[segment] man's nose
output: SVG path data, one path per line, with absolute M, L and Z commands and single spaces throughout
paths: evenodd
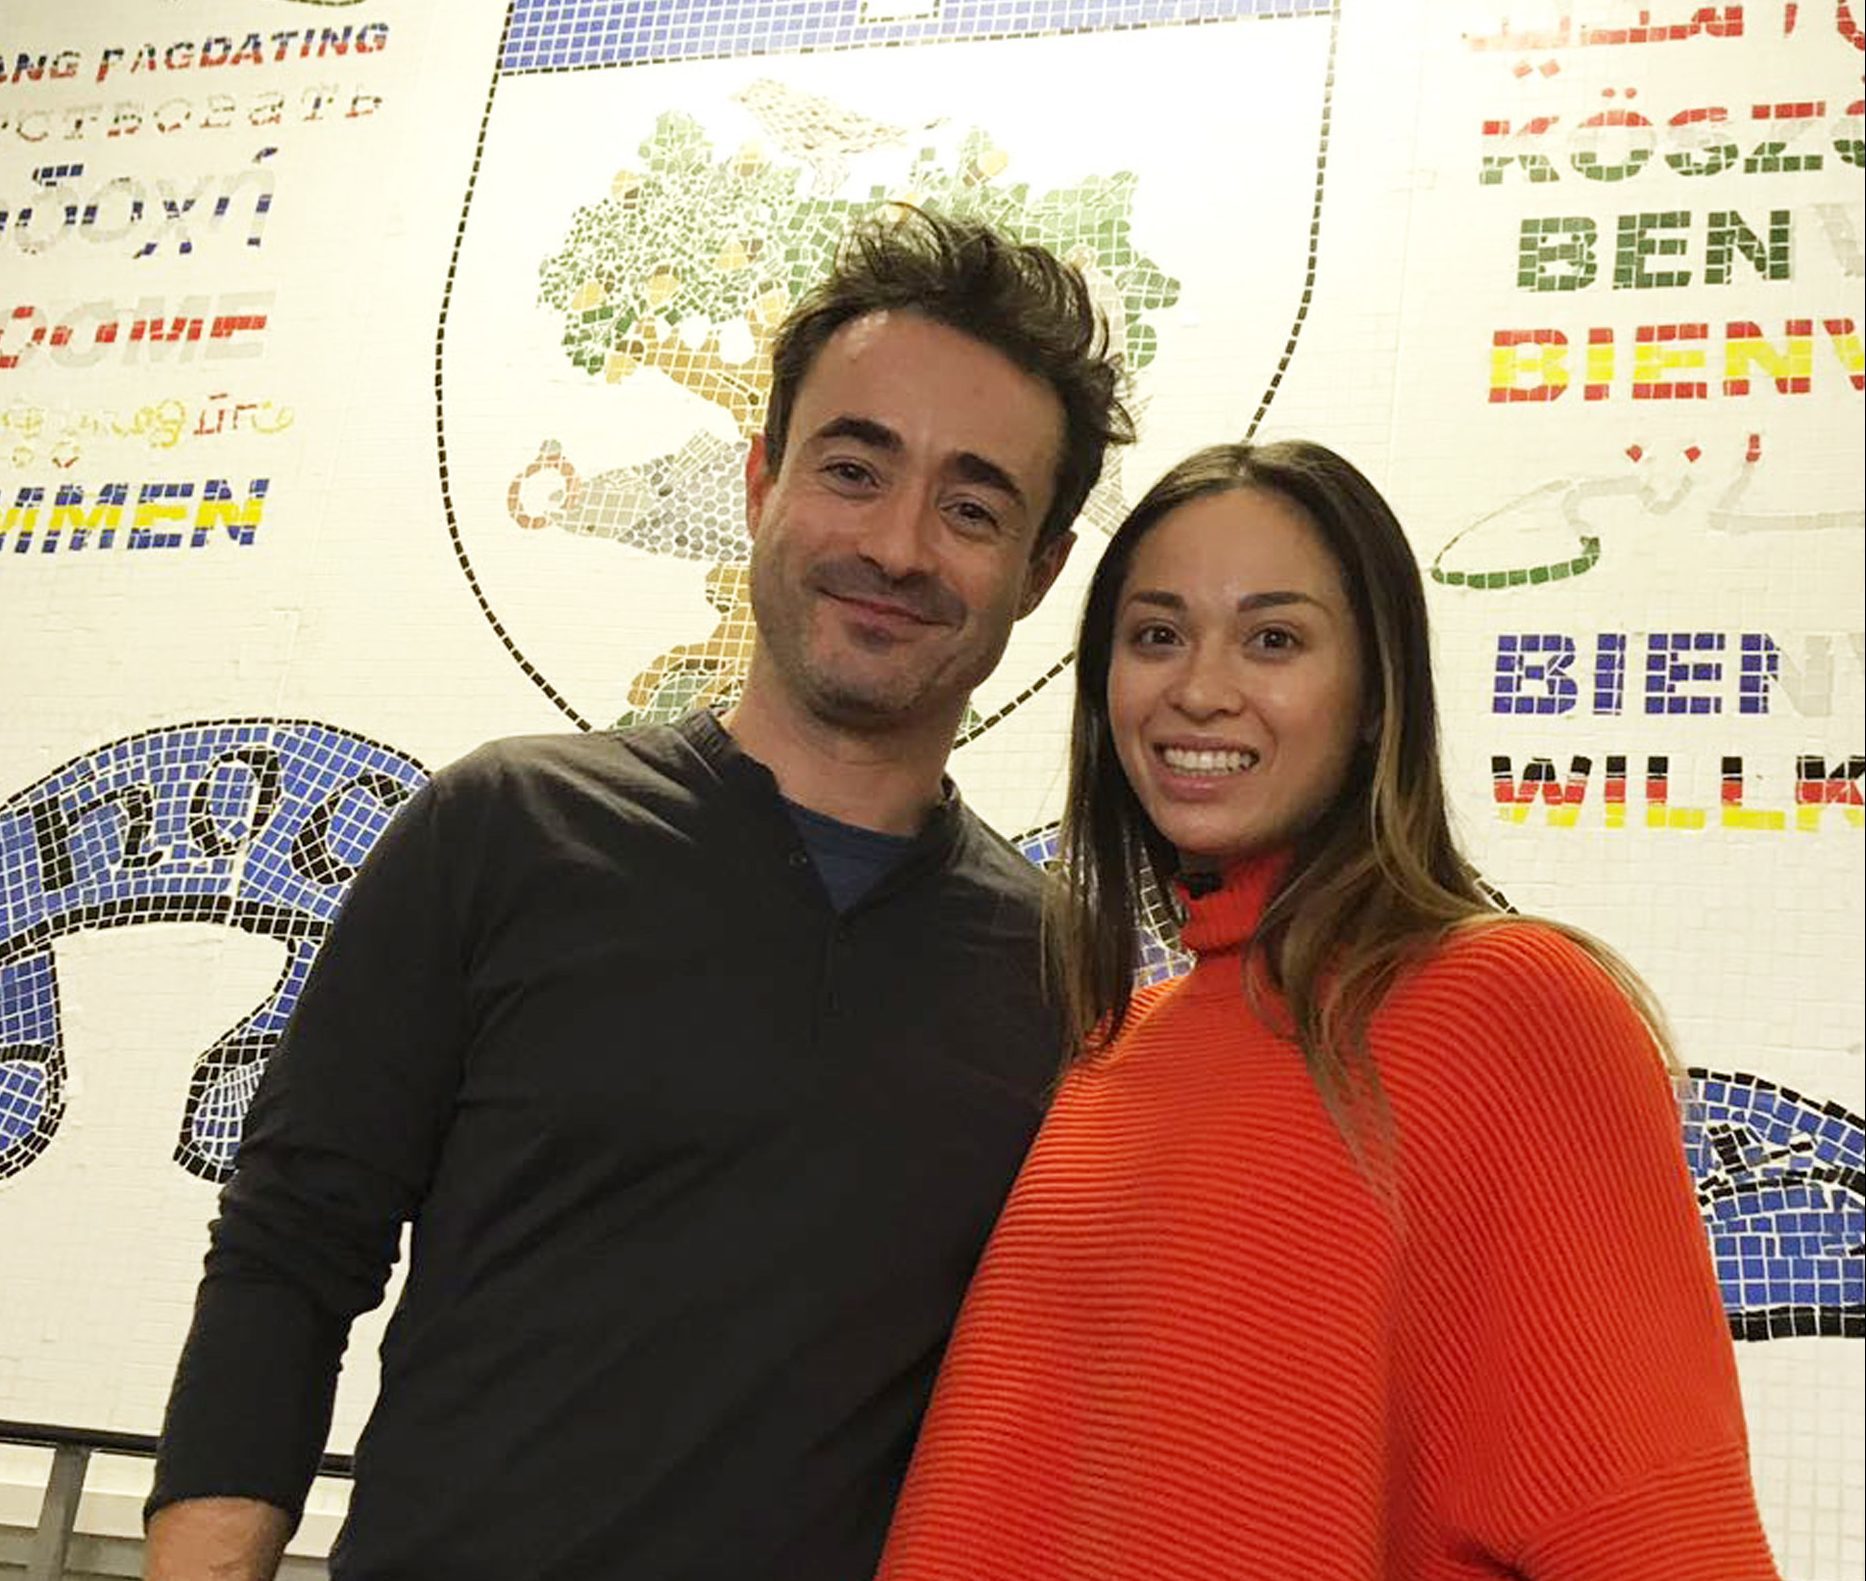
M 928 491 L 910 487 L 895 488 L 875 503 L 865 524 L 862 551 L 865 557 L 895 580 L 929 571 L 933 565 L 932 547 L 940 524 L 936 502 Z

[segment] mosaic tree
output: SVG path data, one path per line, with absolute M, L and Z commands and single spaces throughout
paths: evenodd
M 767 389 L 769 339 L 793 303 L 827 271 L 837 244 L 853 223 L 889 202 L 912 202 L 955 217 L 982 219 L 1015 239 L 1039 243 L 1083 268 L 1097 284 L 1130 372 L 1148 366 L 1158 339 L 1146 315 L 1176 302 L 1179 284 L 1133 246 L 1130 221 L 1136 179 L 1127 171 L 1034 195 L 1028 183 L 1001 183 L 1009 158 L 981 129 L 969 131 L 950 167 L 930 148 L 919 151 L 899 188 L 872 187 L 860 199 L 804 194 L 806 169 L 774 161 L 756 145 L 721 158 L 696 120 L 682 112 L 667 112 L 640 150 L 641 166 L 617 172 L 608 197 L 578 210 L 564 245 L 541 269 L 540 299 L 563 314 L 563 346 L 576 367 L 614 381 L 649 365 L 732 413 L 743 434 L 760 423 Z

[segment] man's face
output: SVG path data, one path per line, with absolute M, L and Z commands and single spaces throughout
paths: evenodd
M 762 440 L 754 440 L 747 468 L 747 527 L 752 538 L 751 589 L 761 648 L 775 678 L 811 715 L 844 728 L 881 731 L 957 717 L 968 694 L 996 667 L 1014 621 L 1036 605 L 1062 565 L 1073 535 L 1031 552 L 1052 497 L 1064 439 L 1064 413 L 1052 388 L 979 340 L 910 312 L 884 311 L 851 321 L 827 340 L 796 393 L 781 468 L 768 471 Z

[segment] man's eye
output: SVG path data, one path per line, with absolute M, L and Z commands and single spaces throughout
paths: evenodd
M 822 469 L 826 476 L 837 482 L 854 486 L 867 486 L 875 481 L 872 470 L 859 462 L 844 460 L 833 460 L 826 463 Z
M 992 530 L 998 526 L 998 516 L 990 508 L 975 500 L 960 500 L 952 503 L 949 508 L 953 515 L 963 524 L 973 529 Z

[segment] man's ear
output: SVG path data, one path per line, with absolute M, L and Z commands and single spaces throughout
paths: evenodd
M 748 537 L 755 538 L 762 516 L 765 501 L 773 481 L 767 466 L 766 446 L 763 434 L 754 434 L 751 439 L 745 465 L 745 492 L 746 526 Z
M 1034 554 L 1026 573 L 1025 584 L 1018 611 L 1019 620 L 1035 609 L 1058 577 L 1076 541 L 1075 532 L 1069 531 L 1058 536 Z

